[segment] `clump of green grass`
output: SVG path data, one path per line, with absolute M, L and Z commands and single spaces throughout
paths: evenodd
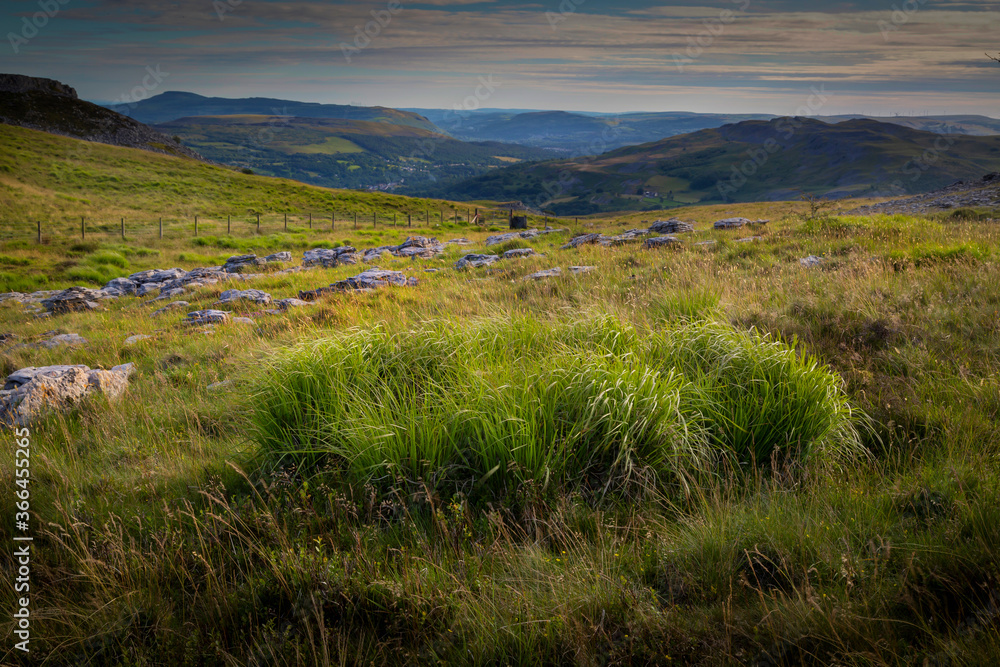
M 32 262 L 31 258 L 21 257 L 16 257 L 8 255 L 0 255 L 0 264 L 11 266 L 31 266 Z
M 440 491 L 503 499 L 528 484 L 544 489 L 631 492 L 652 487 L 667 491 L 724 463 L 767 462 L 779 455 L 801 460 L 818 451 L 841 453 L 859 449 L 852 412 L 841 392 L 837 377 L 810 359 L 801 359 L 786 345 L 712 324 L 696 324 L 650 334 L 608 318 L 595 322 L 547 325 L 528 319 L 505 324 L 493 321 L 457 331 L 438 326 L 393 335 L 376 329 L 301 345 L 280 358 L 262 379 L 255 414 L 256 434 L 265 451 L 274 456 L 335 461 L 353 481 L 390 487 L 402 480 L 424 480 Z
M 110 250 L 103 250 L 93 254 L 86 258 L 86 263 L 99 266 L 112 266 L 124 269 L 129 267 L 129 261 L 123 256 L 117 252 Z
M 17 292 L 28 293 L 47 288 L 48 283 L 48 277 L 44 275 L 29 275 L 17 274 L 6 272 L 0 272 L 0 292 Z

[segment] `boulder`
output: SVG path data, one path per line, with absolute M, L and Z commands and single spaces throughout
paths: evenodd
M 526 280 L 538 280 L 553 277 L 561 276 L 561 270 L 558 266 L 554 268 L 540 271 L 529 275 L 524 278 Z
M 516 248 L 504 252 L 501 258 L 505 260 L 510 259 L 517 259 L 535 255 L 537 254 L 533 248 Z
M 266 263 L 279 262 L 286 263 L 291 262 L 293 258 L 291 252 L 286 251 L 282 251 L 267 256 L 263 259 Z
M 501 258 L 497 255 L 475 254 L 467 254 L 457 261 L 455 265 L 455 269 L 478 268 L 492 264 Z
M 824 261 L 824 259 L 817 256 L 812 255 L 799 259 L 799 263 L 803 266 L 808 267 L 813 267 L 820 266 Z
M 296 298 L 287 298 L 275 302 L 275 304 L 279 310 L 284 311 L 294 307 L 300 307 L 309 305 L 309 302 Z
M 749 219 L 742 217 L 734 217 L 717 221 L 713 224 L 715 229 L 726 229 L 739 228 L 751 222 Z
M 138 283 L 127 278 L 115 278 L 108 282 L 100 291 L 111 297 L 118 297 L 126 295 L 134 295 L 138 288 Z
M 564 249 L 569 249 L 578 247 L 582 245 L 598 243 L 602 238 L 606 238 L 602 234 L 598 233 L 584 233 L 576 236 L 561 248 Z
M 233 256 L 228 259 L 221 270 L 226 273 L 235 273 L 239 274 L 246 273 L 253 273 L 265 267 L 267 263 L 264 258 L 259 258 L 254 254 L 247 254 L 245 255 Z
M 255 323 L 255 321 L 248 317 L 233 317 L 231 320 L 232 323 L 239 324 L 249 324 L 251 325 Z
M 691 223 L 684 222 L 677 218 L 672 218 L 668 220 L 657 220 L 649 227 L 649 231 L 653 233 L 664 234 L 673 234 L 687 232 L 691 232 L 695 229 Z
M 602 236 L 596 241 L 603 246 L 615 246 L 641 242 L 643 237 L 651 233 L 646 229 L 633 229 L 618 235 L 609 237 L 607 236 Z
M 135 364 L 129 363 L 114 367 L 110 370 L 92 369 L 84 365 L 36 367 L 25 368 L 9 375 L 0 394 L 0 422 L 9 426 L 22 426 L 36 419 L 47 409 L 66 409 L 90 394 L 103 394 L 110 400 L 118 399 L 124 392 Z
M 97 300 L 106 296 L 95 290 L 79 286 L 69 288 L 58 292 L 41 300 L 41 305 L 49 312 L 56 314 L 79 311 L 94 310 L 98 308 Z
M 680 245 L 680 240 L 672 236 L 660 236 L 648 239 L 644 243 L 644 247 L 649 249 Z
M 232 289 L 223 291 L 219 299 L 216 303 L 216 305 L 232 303 L 238 301 L 248 301 L 262 305 L 267 305 L 271 303 L 272 299 L 270 294 L 259 290 L 253 289 L 243 290 Z
M 189 312 L 186 319 L 188 324 L 195 325 L 201 325 L 226 322 L 230 319 L 230 312 L 211 309 Z
M 357 263 L 357 251 L 354 247 L 346 246 L 332 249 L 320 248 L 305 251 L 303 258 L 303 267 L 322 266 L 320 267 L 331 268 L 344 264 L 350 264 L 352 265 Z
M 139 342 L 146 340 L 152 339 L 152 336 L 140 334 L 132 335 L 125 339 L 124 344 L 127 345 L 132 345 Z
M 569 266 L 569 273 L 574 274 L 588 273 L 597 269 L 597 266 Z
M 403 257 L 412 257 L 431 258 L 444 251 L 444 245 L 435 238 L 430 238 L 419 236 L 409 237 L 401 244 L 391 251 L 395 255 Z
M 41 346 L 50 349 L 63 345 L 73 346 L 74 345 L 82 345 L 88 343 L 87 339 L 84 338 L 75 333 L 71 333 L 69 334 L 65 334 L 57 335 L 50 339 L 40 343 Z

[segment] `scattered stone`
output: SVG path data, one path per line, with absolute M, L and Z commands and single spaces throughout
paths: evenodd
M 142 341 L 152 339 L 152 336 L 140 334 L 136 335 L 132 335 L 125 339 L 124 344 L 129 346 Z
M 478 268 L 492 264 L 501 258 L 497 255 L 475 254 L 467 254 L 456 262 L 455 269 Z
M 444 251 L 444 245 L 435 238 L 430 238 L 419 236 L 408 237 L 404 243 L 392 250 L 392 254 L 402 257 L 418 257 L 427 259 L 432 258 Z
M 717 221 L 713 224 L 715 229 L 730 229 L 742 227 L 750 222 L 749 219 L 742 217 L 734 217 Z
M 734 240 L 734 243 L 740 243 L 753 242 L 758 241 L 763 239 L 759 236 L 751 236 L 753 237 L 748 237 Z
M 253 289 L 243 290 L 232 289 L 223 291 L 215 305 L 228 304 L 242 300 L 251 302 L 262 305 L 267 305 L 271 303 L 272 299 L 270 294 L 259 290 Z
M 233 256 L 228 259 L 222 268 L 222 272 L 241 274 L 248 273 L 252 273 L 264 268 L 267 263 L 264 258 L 259 258 L 254 254 L 247 254 L 245 255 Z
M 41 305 L 49 312 L 56 314 L 89 310 L 95 310 L 99 307 L 96 301 L 104 296 L 99 291 L 83 287 L 72 287 L 56 293 L 41 300 Z
M 161 288 L 160 295 L 153 299 L 154 302 L 173 298 L 179 296 L 183 295 L 187 292 L 184 288 L 179 287 L 171 289 Z
M 601 239 L 606 238 L 602 234 L 596 233 L 586 233 L 575 236 L 566 244 L 562 246 L 562 250 L 574 248 L 587 244 L 593 244 L 598 243 Z
M 83 345 L 88 343 L 88 340 L 75 333 L 68 334 L 57 335 L 50 339 L 40 343 L 41 346 L 50 349 L 63 345 L 71 346 L 76 345 Z
M 24 294 L 19 292 L 9 292 L 7 293 L 0 294 L 0 303 L 7 302 L 5 301 L 12 300 L 18 302 L 20 302 L 28 296 Z
M 454 239 L 446 241 L 443 245 L 459 245 L 463 246 L 474 245 L 473 241 L 463 238 L 457 238 L 459 239 Z
M 63 409 L 71 406 L 89 394 L 100 393 L 112 400 L 119 398 L 126 388 L 135 364 L 129 363 L 114 367 L 110 370 L 92 369 L 84 365 L 36 367 L 30 367 L 19 370 L 7 377 L 4 387 L 0 392 L 0 423 L 10 426 L 24 426 L 38 417 L 48 408 Z
M 322 248 L 318 248 L 305 251 L 303 258 L 303 267 L 307 267 L 320 266 L 326 268 L 332 268 L 344 264 L 356 264 L 358 251 L 353 247 L 347 246 L 332 249 Z
M 277 253 L 272 254 L 265 257 L 264 260 L 267 263 L 279 262 L 284 263 L 290 262 L 294 259 L 290 251 L 282 251 Z
M 408 278 L 402 272 L 371 268 L 356 276 L 334 283 L 327 287 L 322 287 L 315 290 L 299 292 L 299 298 L 308 301 L 312 301 L 323 295 L 337 292 L 350 291 L 365 291 L 372 290 L 387 286 L 413 286 L 417 284 L 417 279 L 412 277 Z
M 695 246 L 705 246 L 714 245 L 718 242 L 715 240 L 705 240 L 707 241 L 703 241 L 692 244 Z
M 146 295 L 152 292 L 159 291 L 163 283 L 152 283 L 149 282 L 145 283 L 140 283 L 136 293 L 137 296 L 141 297 Z
M 501 258 L 505 260 L 510 259 L 517 259 L 535 255 L 537 254 L 533 248 L 516 248 L 504 252 Z
M 821 265 L 824 261 L 824 259 L 817 256 L 812 255 L 800 259 L 799 262 L 802 266 L 809 267 L 815 267 Z
M 201 325 L 226 322 L 230 319 L 230 312 L 210 309 L 188 312 L 187 319 L 188 324 L 195 325 Z
M 570 273 L 573 274 L 587 273 L 595 270 L 598 268 L 595 266 L 570 266 L 569 269 Z
M 274 303 L 280 311 L 284 311 L 290 308 L 308 306 L 309 302 L 296 298 L 285 298 Z
M 940 190 L 919 195 L 887 201 L 860 207 L 847 212 L 846 215 L 863 215 L 879 213 L 892 214 L 923 214 L 937 211 L 964 208 L 1000 208 L 1000 183 L 996 174 L 986 174 L 981 180 L 966 182 L 960 181 Z M 906 193 L 898 192 L 884 192 L 876 196 L 889 197 Z
M 190 304 L 186 301 L 176 301 L 167 304 L 159 309 L 152 313 L 153 316 L 159 315 L 167 312 L 182 308 L 187 308 Z
M 694 226 L 675 217 L 668 220 L 656 220 L 649 228 L 649 232 L 661 234 L 672 234 L 690 232 L 694 231 Z
M 660 248 L 671 246 L 680 245 L 680 240 L 673 236 L 661 236 L 657 237 L 646 239 L 644 243 L 644 247 L 649 249 Z
M 246 317 L 233 317 L 231 320 L 232 323 L 245 324 L 249 324 L 251 325 L 256 323 L 253 319 Z
M 206 389 L 210 391 L 216 391 L 224 389 L 229 387 L 232 383 L 232 379 L 227 379 L 207 385 Z
M 558 266 L 554 268 L 540 271 L 529 275 L 524 278 L 526 280 L 538 280 L 553 277 L 557 277 L 561 275 L 561 270 Z

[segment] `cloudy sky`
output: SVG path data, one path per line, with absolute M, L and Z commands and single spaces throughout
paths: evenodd
M 626 111 L 802 112 L 814 90 L 824 91 L 820 113 L 977 113 L 1000 117 L 1000 64 L 989 61 L 983 53 L 1000 51 L 1000 3 L 983 0 L 830 0 L 823 2 L 780 0 L 666 0 L 544 0 L 535 3 L 500 0 L 375 0 L 371 2 L 308 2 L 257 0 L 184 0 L 141 3 L 122 0 L 2 0 L 0 71 L 54 78 L 74 86 L 85 100 L 131 100 L 174 89 L 224 97 L 262 96 L 311 101 L 404 107 L 452 108 L 456 103 L 488 107 Z

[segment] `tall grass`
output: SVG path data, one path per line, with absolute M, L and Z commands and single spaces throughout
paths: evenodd
M 508 497 L 528 484 L 543 489 L 632 492 L 652 486 L 666 491 L 724 464 L 766 462 L 777 456 L 801 459 L 817 451 L 840 454 L 860 449 L 853 416 L 835 375 L 781 343 L 714 324 L 693 324 L 647 334 L 610 317 L 595 321 L 552 325 L 529 319 L 504 322 L 493 320 L 457 330 L 440 324 L 393 335 L 380 328 L 302 344 L 278 358 L 262 377 L 255 414 L 256 435 L 266 451 L 277 456 L 333 460 L 356 482 L 374 482 L 387 487 L 404 480 L 420 480 L 438 490 L 492 498 Z

